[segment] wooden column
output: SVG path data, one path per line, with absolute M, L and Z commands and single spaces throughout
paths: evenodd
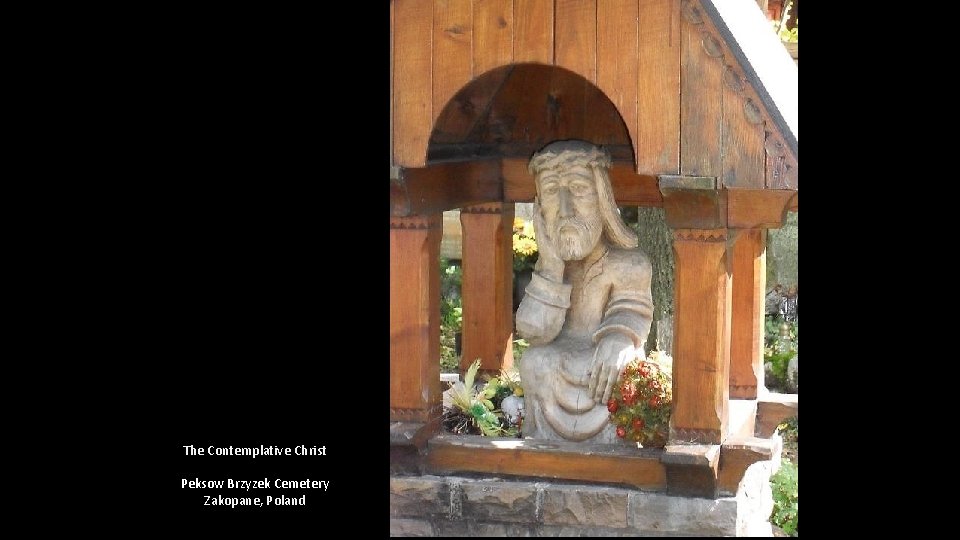
M 720 444 L 726 435 L 729 392 L 729 363 L 732 283 L 727 254 L 727 229 L 675 229 L 674 234 L 674 249 L 676 264 L 675 289 L 675 313 L 673 383 L 673 409 L 669 444 Z
M 481 369 L 493 371 L 512 366 L 513 361 L 512 350 L 513 333 L 512 310 L 512 228 L 514 216 L 514 203 L 488 203 L 464 207 L 460 210 L 463 239 L 463 273 L 462 288 L 463 310 L 463 332 L 461 370 L 466 370 L 477 358 L 481 358 Z
M 439 416 L 441 407 L 439 332 L 439 249 L 442 232 L 441 212 L 421 216 L 390 217 L 390 421 L 428 422 L 433 416 Z
M 763 228 L 740 230 L 732 251 L 733 289 L 732 297 L 733 317 L 731 328 L 730 397 L 736 399 L 757 399 L 758 389 L 763 387 L 763 364 L 765 265 L 766 232 Z

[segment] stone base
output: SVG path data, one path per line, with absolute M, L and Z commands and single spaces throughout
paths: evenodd
M 748 468 L 735 496 L 712 499 L 685 497 L 625 488 L 581 484 L 451 476 L 392 476 L 390 490 L 391 504 L 390 515 L 392 536 L 697 536 L 773 536 L 769 519 L 773 504 L 769 478 L 773 471 L 773 461 L 761 461 Z

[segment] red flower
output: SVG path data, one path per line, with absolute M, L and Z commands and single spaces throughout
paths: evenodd
M 656 407 L 659 406 L 660 402 L 660 397 L 655 395 L 655 396 L 651 397 L 649 401 L 649 405 L 652 407 Z
M 632 422 L 632 426 L 635 431 L 639 431 L 644 427 L 645 423 L 643 419 L 641 418 L 634 418 Z
M 607 407 L 609 412 L 611 413 L 615 413 L 618 409 L 618 403 L 615 399 L 611 398 L 607 403 Z
M 618 437 L 622 438 L 626 436 L 626 431 L 624 427 L 619 425 L 616 429 L 616 433 Z

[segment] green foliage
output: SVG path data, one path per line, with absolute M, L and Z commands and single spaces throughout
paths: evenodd
M 459 358 L 456 352 L 456 336 L 462 329 L 462 302 L 460 294 L 462 283 L 462 267 L 444 258 L 440 258 L 440 273 L 441 283 L 440 316 L 441 320 L 440 331 L 440 357 L 441 373 L 453 373 L 459 371 Z
M 519 433 L 515 427 L 503 427 L 502 414 L 497 411 L 493 401 L 496 397 L 498 402 L 508 395 L 513 393 L 507 385 L 501 385 L 500 378 L 492 377 L 481 387 L 475 386 L 474 382 L 481 363 L 478 357 L 465 373 L 464 380 L 456 382 L 451 388 L 450 397 L 454 407 L 445 415 L 444 424 L 452 431 L 456 433 L 468 433 L 470 427 L 475 428 L 484 436 L 515 436 Z M 503 386 L 507 386 L 506 391 L 502 391 Z
M 788 28 L 788 22 L 790 18 L 790 12 L 792 8 L 793 1 L 789 0 L 784 6 L 782 11 L 783 15 L 779 21 L 772 21 L 773 27 L 781 41 L 794 43 L 798 42 L 798 18 L 793 28 Z
M 770 519 L 772 523 L 776 525 L 789 534 L 798 534 L 798 466 L 787 459 L 783 459 L 779 471 L 770 479 L 773 492 L 774 506 Z
M 529 347 L 529 343 L 524 339 L 520 338 L 513 341 L 513 356 L 515 365 L 519 365 L 519 363 L 525 350 Z
M 785 322 L 778 316 L 772 316 L 768 315 L 765 319 L 764 364 L 770 363 L 774 381 L 766 381 L 770 387 L 786 388 L 787 370 L 790 359 L 798 353 L 798 322 Z

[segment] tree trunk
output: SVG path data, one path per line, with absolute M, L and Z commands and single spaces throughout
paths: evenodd
M 663 208 L 642 207 L 638 209 L 636 228 L 639 238 L 639 246 L 650 259 L 653 271 L 651 287 L 654 305 L 654 316 L 645 351 L 658 350 L 664 351 L 672 356 L 672 348 L 674 301 L 673 291 L 675 264 L 674 260 L 672 232 L 665 223 L 665 216 Z

